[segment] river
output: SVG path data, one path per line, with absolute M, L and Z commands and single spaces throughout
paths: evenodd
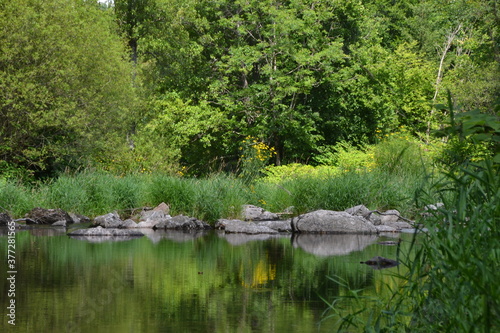
M 335 332 L 337 317 L 329 316 L 327 301 L 332 302 L 336 297 L 350 294 L 348 289 L 362 289 L 362 296 L 376 296 L 387 292 L 385 286 L 397 283 L 394 274 L 401 273 L 402 265 L 393 268 L 378 270 L 359 263 L 375 256 L 396 259 L 398 247 L 377 244 L 400 234 L 382 237 L 361 235 L 300 235 L 296 237 L 286 234 L 280 236 L 228 234 L 215 231 L 192 233 L 151 231 L 144 237 L 120 241 L 103 241 L 69 238 L 66 229 L 53 227 L 19 231 L 15 235 L 15 255 L 16 265 L 14 297 L 8 297 L 11 286 L 6 259 L 0 268 L 3 313 L 7 314 L 11 299 L 15 301 L 15 326 L 8 323 L 9 317 L 4 315 L 0 325 L 0 332 L 82 332 L 86 333 L 161 332 Z M 8 239 L 5 230 L 0 237 L 0 255 L 7 259 Z M 401 248 L 409 245 L 412 235 L 402 234 Z M 347 308 L 354 306 L 341 302 Z

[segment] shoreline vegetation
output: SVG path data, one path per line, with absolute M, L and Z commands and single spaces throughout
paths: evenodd
M 440 145 L 426 145 L 411 137 L 402 127 L 399 131 L 381 140 L 378 144 L 356 147 L 344 142 L 339 143 L 336 148 L 324 156 L 323 164 L 315 166 L 297 163 L 278 166 L 266 165 L 271 154 L 262 144 L 249 146 L 238 173 L 221 172 L 203 177 L 191 177 L 183 173 L 143 172 L 119 173 L 101 169 L 89 168 L 79 172 L 67 172 L 49 180 L 32 182 L 11 178 L 0 178 L 0 208 L 8 212 L 14 217 L 22 217 L 34 207 L 56 208 L 93 217 L 115 211 L 122 213 L 141 207 L 154 206 L 166 201 L 173 214 L 182 214 L 195 217 L 213 225 L 219 218 L 238 218 L 241 214 L 241 207 L 248 203 L 276 213 L 293 206 L 292 214 L 297 215 L 319 209 L 342 210 L 362 204 L 373 210 L 397 209 L 404 216 L 413 219 L 423 207 L 416 207 L 415 193 L 427 187 L 435 176 L 438 167 L 433 159 L 439 154 Z
M 293 206 L 295 215 L 319 209 L 341 210 L 361 204 L 373 210 L 397 209 L 403 216 L 417 220 L 426 205 L 444 203 L 422 222 L 429 231 L 400 258 L 407 271 L 389 299 L 377 299 L 364 310 L 368 321 L 338 306 L 340 301 L 327 299 L 332 315 L 339 317 L 343 331 L 354 329 L 372 332 L 491 332 L 500 330 L 500 247 L 500 76 L 499 19 L 497 1 L 331 1 L 182 1 L 164 0 L 130 1 L 31 0 L 27 1 L 4 1 L 0 7 L 2 33 L 0 73 L 0 210 L 19 218 L 35 207 L 56 208 L 93 217 L 110 212 L 168 203 L 173 214 L 185 214 L 212 224 L 220 218 L 238 218 L 243 204 L 251 204 L 276 213 Z M 361 291 L 353 290 L 349 297 L 364 302 Z

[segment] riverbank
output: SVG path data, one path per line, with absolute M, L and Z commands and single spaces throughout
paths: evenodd
M 421 186 L 424 180 L 424 175 L 419 176 L 397 175 L 379 170 L 362 172 L 326 173 L 314 176 L 300 175 L 292 179 L 270 182 L 263 180 L 248 183 L 237 177 L 219 173 L 206 178 L 186 178 L 163 174 L 133 174 L 118 176 L 103 172 L 87 171 L 73 175 L 65 174 L 49 182 L 31 185 L 9 180 L 0 180 L 0 209 L 9 212 L 12 217 L 21 218 L 34 207 L 56 208 L 93 217 L 115 211 L 126 214 L 139 207 L 149 206 L 154 207 L 163 201 L 169 204 L 172 215 L 182 214 L 196 217 L 213 225 L 220 218 L 241 218 L 241 207 L 245 204 L 252 204 L 274 212 L 282 212 L 287 208 L 293 206 L 297 215 L 319 209 L 342 210 L 361 204 L 373 210 L 397 209 L 403 215 L 411 219 L 418 211 L 414 203 L 414 194 Z

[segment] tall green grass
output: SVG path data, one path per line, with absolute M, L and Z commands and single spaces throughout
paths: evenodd
M 500 118 L 476 112 L 464 113 L 454 116 L 451 99 L 449 105 L 451 120 L 449 125 L 445 130 L 450 138 L 444 157 L 452 163 L 439 179 L 432 178 L 428 186 L 419 190 L 416 205 L 422 207 L 427 204 L 444 203 L 438 210 L 428 211 L 419 221 L 425 228 L 413 238 L 410 248 L 398 254 L 403 273 L 394 274 L 400 281 L 398 287 L 390 290 L 392 295 L 387 299 L 376 299 L 368 305 L 354 311 L 341 311 L 335 305 L 340 301 L 327 300 L 331 315 L 339 317 L 341 331 L 354 330 L 368 332 L 500 332 L 500 326 L 500 195 Z M 488 147 L 488 151 L 481 150 L 479 154 L 469 154 L 471 146 Z M 369 312 L 368 320 L 361 320 L 360 314 Z M 358 298 L 360 290 L 352 293 Z
M 173 214 L 183 214 L 192 216 L 211 222 L 221 218 L 241 218 L 241 205 L 246 204 L 253 204 L 275 212 L 281 212 L 290 206 L 294 207 L 297 214 L 318 209 L 342 210 L 360 204 L 379 209 L 395 208 L 409 215 L 412 211 L 412 194 L 419 183 L 419 178 L 405 179 L 381 172 L 361 173 L 351 172 L 325 177 L 300 177 L 277 183 L 261 182 L 248 183 L 237 177 L 221 174 L 201 179 L 180 177 L 161 174 L 152 175 L 142 174 L 133 174 L 119 177 L 107 173 L 86 171 L 75 175 L 65 174 L 50 182 L 31 186 L 11 181 L 1 181 L 0 186 L 0 206 L 15 216 L 22 216 L 34 207 L 57 208 L 90 216 L 94 216 L 114 211 L 126 213 L 132 209 L 147 206 L 154 206 L 162 202 L 169 204 Z

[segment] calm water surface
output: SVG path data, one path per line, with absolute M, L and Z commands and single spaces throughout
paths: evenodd
M 377 255 L 396 259 L 397 247 L 376 244 L 389 237 L 340 235 L 250 236 L 235 234 L 227 235 L 213 231 L 204 233 L 162 232 L 151 232 L 144 237 L 125 241 L 104 241 L 98 242 L 67 237 L 65 228 L 20 231 L 16 233 L 16 326 L 9 325 L 6 315 L 9 303 L 6 259 L 0 268 L 0 287 L 2 291 L 2 318 L 0 332 L 258 332 L 333 332 L 335 327 L 336 318 L 324 319 L 327 306 L 322 298 L 331 301 L 337 296 L 346 295 L 347 289 L 327 277 L 339 277 L 349 283 L 351 288 L 364 289 L 364 295 L 376 295 L 382 292 L 385 284 L 395 283 L 392 276 L 400 267 L 377 271 L 359 262 Z M 3 259 L 7 257 L 7 237 L 4 229 L 0 237 L 0 253 Z M 402 235 L 405 247 L 411 235 Z

